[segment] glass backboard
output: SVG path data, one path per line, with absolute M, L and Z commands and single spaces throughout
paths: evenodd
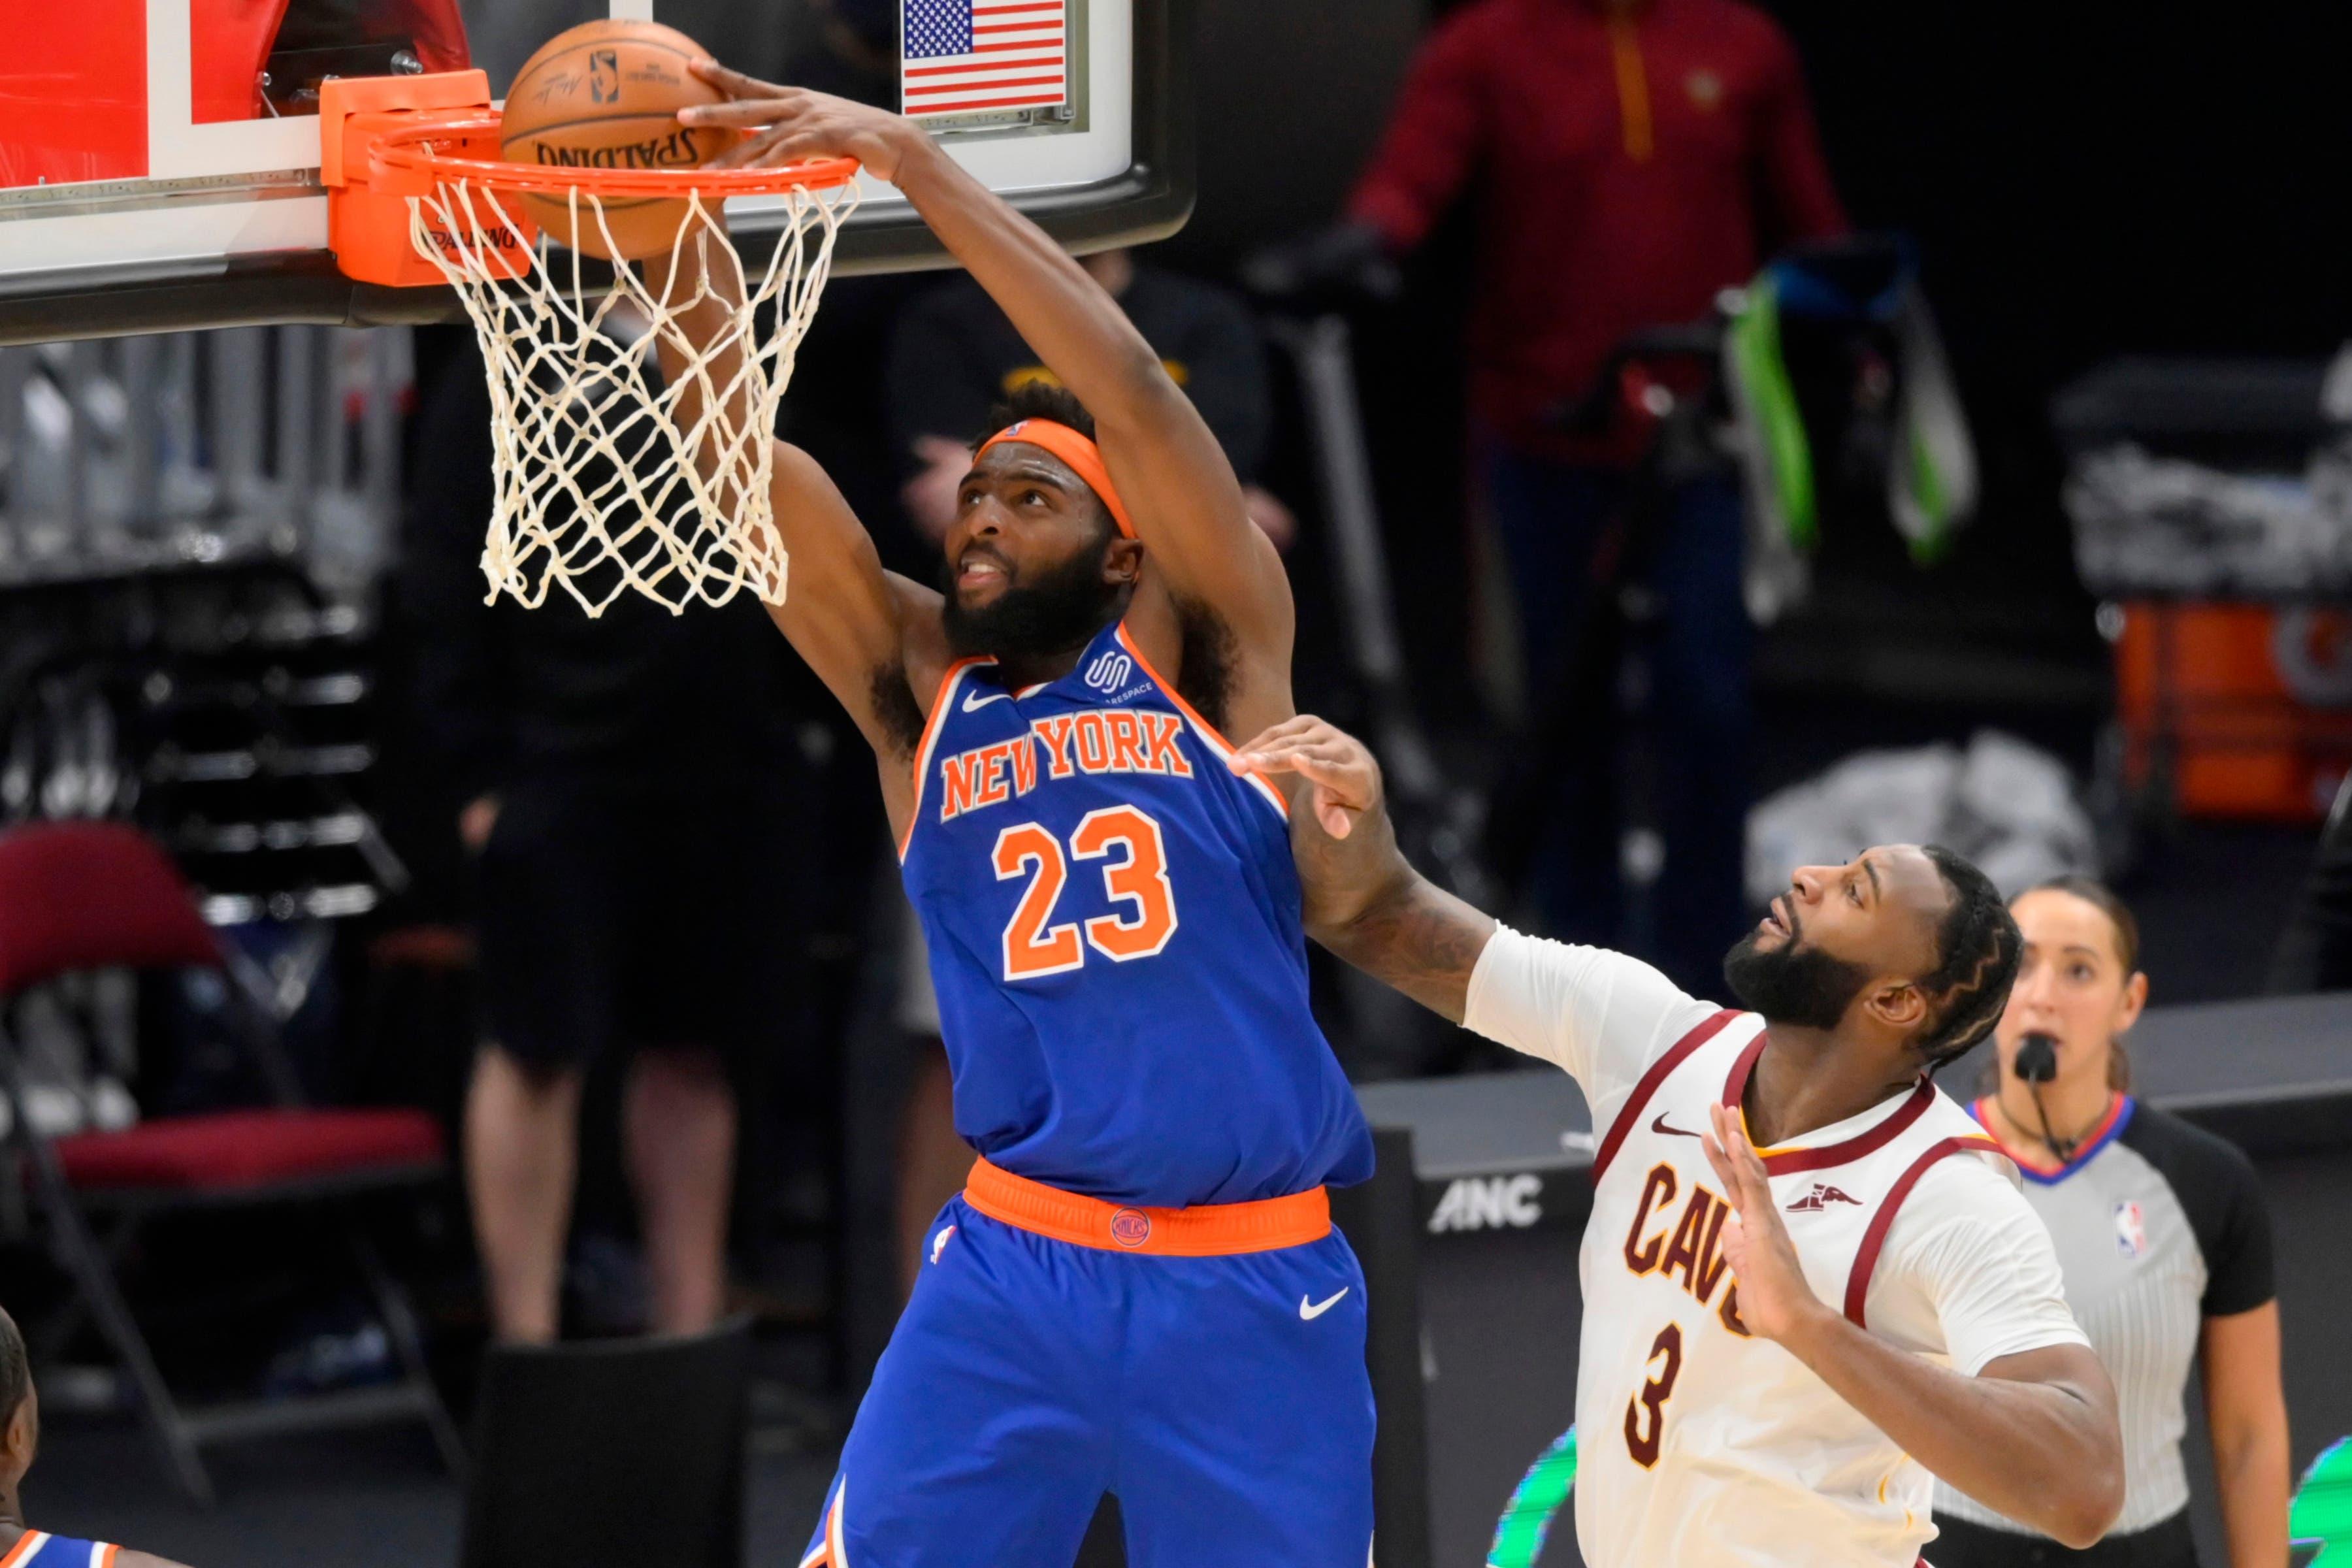
M 388 75 L 484 66 L 499 89 L 515 54 L 590 15 L 653 18 L 681 26 L 723 56 L 751 51 L 740 15 L 709 0 L 500 0 L 463 16 L 457 0 L 36 0 L 12 18 L 12 48 L 0 60 L 0 342 L 24 342 L 238 323 L 305 321 L 362 324 L 446 319 L 456 309 L 446 290 L 377 289 L 342 278 L 327 248 L 327 198 L 319 181 L 318 82 L 330 76 Z M 901 106 L 927 122 L 960 161 L 1078 250 L 1143 242 L 1181 227 L 1192 202 L 1190 62 L 1178 0 L 838 0 L 803 7 L 822 14 L 811 37 L 862 23 L 867 38 L 820 57 L 854 62 L 809 82 Z M 835 271 L 900 270 L 940 264 L 939 246 L 896 193 L 871 181 L 840 245 Z M 747 251 L 761 241 L 761 201 L 730 205 L 730 226 Z M 773 58 L 741 60 L 748 69 L 790 65 Z

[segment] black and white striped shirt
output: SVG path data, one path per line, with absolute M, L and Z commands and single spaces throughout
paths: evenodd
M 2271 1227 L 2254 1169 L 2239 1149 L 2167 1113 L 2119 1094 L 2106 1120 L 2069 1163 L 2053 1173 L 2024 1170 L 2027 1196 L 2052 1233 L 2063 1271 L 2068 1304 L 2116 1385 L 2126 1466 L 2126 1501 L 2113 1533 L 2142 1531 L 2183 1510 L 2189 1496 L 2179 1445 L 2185 1429 L 2184 1391 L 2204 1319 L 2252 1310 L 2274 1299 Z M 1993 1528 L 2025 1529 L 1939 1483 L 1934 1502 L 1937 1513 Z

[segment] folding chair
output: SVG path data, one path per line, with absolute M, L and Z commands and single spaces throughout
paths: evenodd
M 119 1288 L 114 1266 L 145 1222 L 170 1214 L 294 1204 L 340 1204 L 359 1194 L 429 1186 L 443 1176 L 443 1148 L 438 1125 L 421 1110 L 305 1108 L 271 1021 L 230 982 L 230 1020 L 274 1102 L 263 1107 L 150 1120 L 121 1131 L 46 1137 L 26 1109 L 25 1064 L 6 1027 L 6 1005 L 28 989 L 68 973 L 102 968 L 226 970 L 223 952 L 166 856 L 146 837 L 124 825 L 90 822 L 26 826 L 0 836 L 0 1099 L 13 1103 L 0 1182 L 28 1184 L 40 1205 L 52 1251 L 79 1290 L 69 1312 L 87 1312 L 124 1367 L 168 1470 L 194 1501 L 209 1505 L 214 1490 L 198 1451 L 205 1446 L 263 1436 L 401 1419 L 422 1420 L 453 1471 L 464 1457 L 455 1428 L 428 1375 L 414 1312 L 356 1222 L 346 1214 L 342 1237 L 393 1345 L 402 1374 L 396 1383 L 301 1397 L 184 1408 L 169 1390 Z

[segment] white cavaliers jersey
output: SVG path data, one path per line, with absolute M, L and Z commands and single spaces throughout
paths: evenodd
M 1494 1037 L 1560 1061 L 1582 1080 L 1603 1139 L 1595 1156 L 1595 1199 L 1580 1253 L 1583 1310 L 1577 1401 L 1579 1544 L 1589 1568 L 1912 1568 L 1931 1534 L 1932 1477 L 1785 1349 L 1747 1331 L 1721 1243 L 1729 1207 L 1700 1143 L 1713 1104 L 1737 1108 L 1765 1040 L 1760 1018 L 1696 1004 L 1636 960 L 1498 931 L 1479 966 L 1465 1022 Z M 1923 1079 L 1911 1091 L 1763 1155 L 1772 1194 L 1815 1295 L 1864 1328 L 1973 1375 L 1989 1359 L 2083 1337 L 2065 1310 L 2050 1240 L 2019 1192 L 2015 1169 L 1964 1110 Z

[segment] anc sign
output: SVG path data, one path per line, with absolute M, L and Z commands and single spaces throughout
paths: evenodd
M 2310 1554 L 2298 1554 L 2299 1568 L 2352 1568 L 2352 1438 L 2345 1438 L 2323 1451 L 2307 1470 L 2290 1508 L 2290 1535 L 2294 1544 Z M 1516 1488 L 1499 1521 L 1486 1559 L 1486 1568 L 1536 1568 L 1551 1525 L 1570 1495 L 1576 1467 L 1576 1434 L 1573 1426 L 1547 1448 Z

